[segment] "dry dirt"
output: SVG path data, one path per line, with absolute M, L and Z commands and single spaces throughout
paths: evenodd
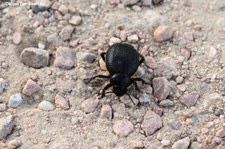
M 0 148 L 6 148 L 11 140 L 21 140 L 20 149 L 113 149 L 125 149 L 132 148 L 131 141 L 136 140 L 141 141 L 146 149 L 170 149 L 176 141 L 186 137 L 190 138 L 189 148 L 196 149 L 216 148 L 220 149 L 225 148 L 225 142 L 221 138 L 218 146 L 210 144 L 217 131 L 224 128 L 224 108 L 225 46 L 225 2 L 221 0 L 166 0 L 159 6 L 144 7 L 138 2 L 138 8 L 132 6 L 112 5 L 107 1 L 103 0 L 58 0 L 59 4 L 72 5 L 77 9 L 82 17 L 82 23 L 74 28 L 77 28 L 70 39 L 80 39 L 80 44 L 72 49 L 75 56 L 78 51 L 95 53 L 96 57 L 95 63 L 88 63 L 84 61 L 76 61 L 75 67 L 69 70 L 59 69 L 53 65 L 56 49 L 60 46 L 68 46 L 68 41 L 61 41 L 57 43 L 47 43 L 47 37 L 54 32 L 58 34 L 67 21 L 56 21 L 56 23 L 43 23 L 42 14 L 33 14 L 28 6 L 9 6 L 0 9 L 0 77 L 8 82 L 4 92 L 0 94 L 0 103 L 7 103 L 11 95 L 21 92 L 27 80 L 37 75 L 37 83 L 42 87 L 42 95 L 36 95 L 36 98 L 23 95 L 23 103 L 17 108 L 7 108 L 0 113 L 0 117 L 14 116 L 15 126 L 11 134 L 1 141 Z M 173 87 L 168 98 L 173 101 L 173 105 L 169 107 L 161 107 L 151 94 L 149 102 L 138 106 L 119 100 L 113 93 L 99 100 L 99 104 L 93 112 L 86 114 L 80 106 L 85 99 L 92 98 L 92 94 L 102 87 L 103 80 L 88 85 L 83 82 L 83 78 L 99 73 L 104 73 L 99 66 L 100 52 L 107 50 L 111 38 L 116 37 L 116 33 L 122 26 L 128 35 L 137 34 L 142 41 L 140 51 L 146 56 L 151 55 L 158 62 L 165 57 L 172 59 L 176 64 L 178 75 L 185 79 L 180 85 L 186 86 L 185 91 L 180 91 L 177 87 L 176 76 L 168 79 Z M 31 47 L 37 47 L 41 41 L 51 53 L 50 65 L 39 69 L 28 67 L 21 62 L 19 55 L 24 48 Z M 164 113 L 161 117 L 163 122 L 163 127 L 150 136 L 145 136 L 140 126 L 147 111 L 157 106 L 163 109 Z M 43 100 L 47 100 L 53 103 L 56 93 L 62 93 L 71 105 L 69 110 L 56 109 L 52 111 L 43 111 L 36 106 Z M 134 124 L 134 131 L 126 137 L 119 138 L 113 131 L 114 122 L 121 119 L 127 119 Z M 173 28 L 174 34 L 173 39 L 163 42 L 156 42 L 153 37 L 154 29 L 162 23 Z M 195 105 L 189 108 L 180 103 L 179 99 L 182 95 L 196 90 L 200 96 Z M 113 109 L 113 119 L 102 119 L 100 116 L 101 106 L 108 103 Z M 191 51 L 191 57 L 183 63 L 180 50 L 187 49 Z M 22 38 L 20 43 L 16 46 L 12 41 L 13 32 L 19 32 Z M 21 28 L 24 24 L 34 26 L 24 33 Z M 39 21 L 44 30 L 38 31 L 34 24 Z M 170 140 L 169 145 L 162 147 L 162 140 Z M 185 116 L 185 111 L 191 111 L 191 116 Z M 153 73 L 145 73 L 145 78 L 152 75 Z M 222 114 L 216 115 L 218 109 L 222 110 Z M 146 66 L 142 64 L 142 69 L 147 70 Z M 136 47 L 138 43 L 131 43 Z M 149 47 L 146 52 L 145 46 Z M 143 91 L 147 87 L 142 87 Z M 131 93 L 135 88 L 131 88 Z

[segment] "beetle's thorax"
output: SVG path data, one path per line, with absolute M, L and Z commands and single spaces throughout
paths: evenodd
M 119 74 L 114 74 L 111 78 L 110 82 L 112 85 L 113 86 L 122 87 L 126 87 L 126 88 L 131 85 L 131 83 L 130 76 L 126 74 L 125 74 L 117 73 Z

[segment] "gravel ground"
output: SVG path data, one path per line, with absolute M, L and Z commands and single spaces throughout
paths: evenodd
M 4 1 L 0 3 L 0 148 L 41 149 L 140 149 L 220 149 L 225 148 L 224 90 L 225 64 L 225 2 L 221 0 L 182 0 L 166 0 L 156 5 L 157 0 L 110 0 L 36 0 Z M 111 93 L 99 100 L 96 94 L 108 81 L 104 79 L 96 79 L 87 85 L 83 80 L 97 74 L 108 74 L 103 61 L 100 57 L 100 53 L 106 51 L 111 44 L 122 42 L 131 44 L 136 48 L 140 44 L 139 52 L 145 57 L 145 63 L 140 66 L 135 76 L 143 78 L 152 85 L 144 85 L 138 83 L 142 92 L 136 91 L 132 85 L 128 91 L 135 103 L 142 102 L 139 106 L 133 104 L 129 97 L 125 95 L 120 98 Z

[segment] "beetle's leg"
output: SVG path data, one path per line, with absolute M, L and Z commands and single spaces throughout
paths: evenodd
M 141 58 L 140 62 L 139 60 L 139 65 L 141 65 L 145 60 L 144 56 L 140 54 L 139 55 Z
M 134 105 L 135 105 L 135 103 L 131 97 L 127 92 L 126 95 L 128 95 Z
M 132 82 L 137 81 L 142 81 L 143 84 L 151 84 L 147 82 L 141 78 L 131 78 L 131 80 Z
M 100 54 L 102 59 L 103 59 L 104 63 L 105 61 L 105 57 L 106 53 L 104 52 Z
M 96 75 L 96 76 L 89 78 L 87 78 L 83 80 L 86 84 L 90 83 L 93 79 L 98 78 L 110 78 L 110 76 L 100 75 Z
M 132 80 L 132 82 L 134 85 L 136 90 L 140 92 L 141 92 L 137 85 L 136 81 Z
M 101 97 L 102 99 L 105 95 L 105 91 L 111 87 L 112 85 L 110 83 L 106 85 L 103 89 L 102 93 L 100 93 L 101 95 L 100 99 Z

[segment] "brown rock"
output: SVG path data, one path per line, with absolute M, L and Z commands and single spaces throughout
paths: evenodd
M 59 68 L 64 69 L 70 69 L 75 66 L 74 56 L 71 50 L 67 47 L 59 47 L 57 50 L 56 54 L 56 58 L 54 62 L 54 65 Z
M 126 137 L 131 133 L 134 131 L 134 127 L 132 123 L 129 121 L 125 119 L 124 120 L 120 120 L 116 121 L 113 127 L 113 131 L 116 132 L 114 133 L 120 137 Z
M 165 99 L 166 99 L 170 92 L 171 88 L 171 86 L 169 82 L 166 78 L 162 77 L 157 77 L 159 78 L 154 78 L 153 81 L 153 89 L 154 93 L 153 93 L 156 98 L 160 101 L 164 100 Z
M 148 111 L 147 111 L 144 117 L 144 119 L 141 125 L 141 128 L 146 132 L 144 133 L 148 136 L 151 136 L 153 134 L 159 129 L 162 127 L 162 121 L 161 117 L 154 112 L 150 110 Z
M 55 103 L 56 107 L 64 110 L 68 110 L 69 108 L 69 104 L 67 100 L 62 96 L 59 94 L 58 93 L 55 97 Z
M 145 59 L 145 64 L 151 69 L 156 69 L 157 68 L 157 64 L 156 60 L 152 57 L 151 56 L 147 56 Z
M 158 42 L 160 42 L 168 40 L 172 38 L 173 36 L 173 31 L 171 27 L 162 25 L 163 26 L 159 26 L 154 32 L 154 39 Z
M 41 88 L 37 83 L 30 79 L 29 78 L 25 85 L 22 91 L 23 94 L 27 96 L 31 96 L 33 94 L 40 91 L 41 89 Z
M 186 106 L 189 107 L 194 106 L 199 97 L 199 94 L 195 91 L 193 92 L 192 92 L 186 95 L 184 95 L 181 97 L 180 98 L 180 102 Z

